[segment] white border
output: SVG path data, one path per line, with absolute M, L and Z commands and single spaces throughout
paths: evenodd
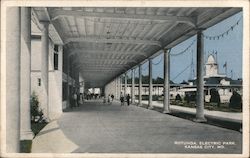
M 47 0 L 42 1 L 40 0 L 15 0 L 11 1 L 6 0 L 2 0 L 1 3 L 1 138 L 1 156 L 6 157 L 73 157 L 160 157 L 158 158 L 167 157 L 233 157 L 249 157 L 249 102 L 250 98 L 249 93 L 249 66 L 249 35 L 249 0 L 192 0 L 179 0 L 173 1 L 167 0 L 149 1 L 145 0 L 137 1 L 128 0 L 118 1 L 92 1 L 84 0 L 80 1 L 72 0 L 51 1 Z M 9 154 L 5 152 L 6 144 L 6 138 L 6 134 L 5 130 L 6 120 L 6 105 L 6 84 L 5 86 L 6 80 L 6 43 L 5 45 L 6 37 L 6 21 L 4 20 L 6 16 L 6 6 L 34 6 L 41 7 L 45 6 L 50 7 L 55 6 L 64 7 L 71 6 L 69 7 L 79 6 L 92 7 L 96 6 L 109 7 L 242 7 L 243 9 L 243 65 L 243 105 L 243 146 L 243 154 L 52 154 L 54 153 L 48 154 Z

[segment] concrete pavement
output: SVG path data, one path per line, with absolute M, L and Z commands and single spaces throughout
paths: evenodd
M 212 117 L 216 117 L 224 119 L 232 120 L 233 121 L 242 122 L 242 113 L 232 112 L 213 111 L 205 109 L 204 108 L 204 112 L 206 116 Z M 196 109 L 194 108 L 185 107 L 174 105 L 170 105 L 170 109 L 176 110 L 192 114 L 196 114 Z M 152 102 L 153 106 L 157 107 L 161 107 L 161 108 L 163 107 L 163 103 L 157 102 L 158 101 L 154 101 Z M 142 101 L 143 104 L 148 104 L 148 101 Z
M 158 112 L 134 106 L 122 106 L 122 108 L 118 102 L 113 102 L 111 105 L 107 104 L 103 104 L 101 100 L 95 100 L 86 102 L 78 108 L 76 108 L 71 111 L 63 113 L 60 119 L 50 123 L 33 139 L 32 152 L 37 153 L 45 152 L 50 153 L 119 153 L 241 153 L 242 145 L 242 134 L 239 132 L 218 127 L 205 124 L 197 123 L 187 120 L 169 115 L 163 114 Z

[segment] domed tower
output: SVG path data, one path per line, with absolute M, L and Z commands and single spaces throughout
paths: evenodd
M 218 65 L 213 55 L 211 53 L 208 57 L 207 62 L 205 67 L 206 77 L 218 76 Z

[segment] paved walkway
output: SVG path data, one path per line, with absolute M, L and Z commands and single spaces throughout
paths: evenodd
M 99 100 L 87 102 L 71 111 L 63 113 L 59 120 L 54 121 L 50 123 L 33 139 L 32 152 L 37 153 L 73 153 L 71 152 L 78 153 L 241 153 L 242 133 L 235 131 L 221 128 L 205 124 L 197 123 L 169 115 L 163 114 L 156 111 L 146 109 L 135 106 L 120 106 L 119 102 L 114 102 L 112 105 L 104 104 Z M 217 145 L 212 144 L 214 141 Z
M 229 112 L 213 111 L 205 109 L 204 109 L 205 116 L 218 118 L 223 119 L 229 120 L 237 122 L 242 122 L 242 113 L 233 112 Z M 170 109 L 179 111 L 192 114 L 196 114 L 196 109 L 194 108 L 185 107 L 174 105 L 170 105 Z M 159 102 L 155 101 L 152 102 L 153 106 L 158 107 L 163 107 L 163 104 Z M 148 104 L 148 101 L 142 101 L 143 104 Z M 138 102 L 137 100 L 136 102 Z

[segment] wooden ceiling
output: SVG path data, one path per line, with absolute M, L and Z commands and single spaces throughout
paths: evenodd
M 208 28 L 240 11 L 242 8 L 152 8 L 143 8 L 139 7 L 135 8 L 109 7 L 110 8 L 92 7 L 93 8 L 85 7 L 34 7 L 32 10 L 32 20 L 40 27 L 39 21 L 50 21 L 50 37 L 55 44 L 64 44 L 64 52 L 68 54 L 75 59 L 73 63 L 75 67 L 79 68 L 86 82 L 91 87 L 101 87 L 119 75 L 133 67 L 158 53 L 164 48 L 170 48 L 187 39 L 196 34 L 198 28 Z

